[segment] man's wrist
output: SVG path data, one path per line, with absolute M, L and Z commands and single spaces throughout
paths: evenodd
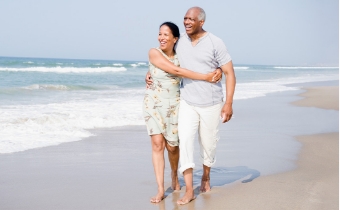
M 225 104 L 226 105 L 230 105 L 230 107 L 233 103 L 234 102 L 230 102 L 226 101 Z

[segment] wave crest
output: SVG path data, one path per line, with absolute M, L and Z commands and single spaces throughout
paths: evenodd
M 310 67 L 304 66 L 299 67 L 297 66 L 290 66 L 292 67 L 286 66 L 287 67 L 283 66 L 278 66 L 273 68 L 278 69 L 337 69 L 340 67 L 318 67 L 314 66 Z
M 94 68 L 86 67 L 80 68 L 82 67 L 62 67 L 58 66 L 60 67 L 49 67 L 51 68 L 43 67 L 39 67 L 19 68 L 14 68 L 0 67 L 0 71 L 5 71 L 24 72 L 43 72 L 62 73 L 93 73 L 112 72 L 117 72 L 124 71 L 128 70 L 124 67 L 100 67 Z

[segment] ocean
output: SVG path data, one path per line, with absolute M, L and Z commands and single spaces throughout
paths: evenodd
M 103 128 L 109 128 L 127 125 L 144 125 L 144 119 L 142 115 L 142 104 L 145 88 L 144 78 L 148 68 L 148 61 L 92 60 L 66 59 L 28 58 L 0 57 L 0 153 L 12 153 L 30 149 L 55 145 L 65 142 L 77 141 L 93 135 L 90 129 Z M 339 67 L 331 67 L 247 65 L 234 65 L 237 79 L 237 85 L 234 100 L 246 100 L 251 98 L 262 97 L 270 93 L 295 90 L 300 88 L 289 85 L 310 82 L 339 80 Z

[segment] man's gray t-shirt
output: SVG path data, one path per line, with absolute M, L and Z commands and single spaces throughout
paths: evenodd
M 215 70 L 216 68 L 224 65 L 231 61 L 231 58 L 223 41 L 211 33 L 207 32 L 204 36 L 200 38 L 197 44 L 193 46 L 189 37 L 186 33 L 182 34 L 176 46 L 176 51 L 181 67 L 200 73 L 206 74 Z M 180 92 L 181 99 L 186 101 L 190 105 L 202 107 L 206 106 L 210 106 L 221 103 L 223 100 L 223 94 L 221 82 L 215 83 L 210 83 L 205 81 L 183 78 L 181 83 Z

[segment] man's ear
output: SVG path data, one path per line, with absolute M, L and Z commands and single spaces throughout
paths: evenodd
M 200 26 L 203 27 L 204 23 L 204 20 L 201 20 L 200 22 Z

